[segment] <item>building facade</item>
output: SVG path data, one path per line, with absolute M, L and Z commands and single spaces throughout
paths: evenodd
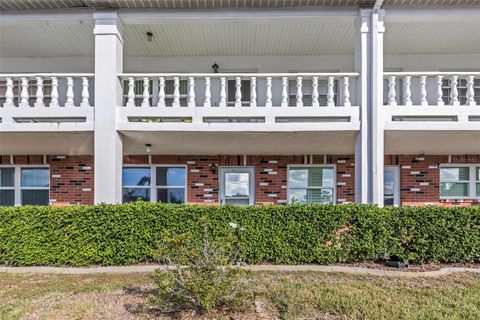
M 125 202 L 140 199 L 160 202 L 209 204 L 279 204 L 295 202 L 332 203 L 370 203 L 380 205 L 480 205 L 480 0 L 459 0 L 454 3 L 437 0 L 261 1 L 116 0 L 110 1 L 77 0 L 35 1 L 0 1 L 0 205 L 69 205 Z

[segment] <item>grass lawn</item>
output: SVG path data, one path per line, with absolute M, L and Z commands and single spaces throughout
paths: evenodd
M 422 278 L 412 279 L 318 273 L 311 272 L 303 273 L 258 272 L 248 274 L 249 292 L 245 294 L 251 302 L 245 311 L 239 312 L 218 311 L 214 313 L 203 315 L 201 319 L 480 319 L 480 276 L 476 274 L 459 274 L 435 278 Z M 155 293 L 151 275 L 64 275 L 0 274 L 0 319 L 185 319 L 190 319 L 190 311 L 174 315 L 161 314 L 152 302 Z

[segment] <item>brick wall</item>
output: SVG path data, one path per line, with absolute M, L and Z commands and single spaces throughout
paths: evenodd
M 50 168 L 50 202 L 55 205 L 93 204 L 94 200 L 94 195 L 93 190 L 94 184 L 93 161 L 93 156 L 47 156 L 44 160 L 44 157 L 39 155 L 27 156 L 7 156 L 3 155 L 0 159 L 2 164 L 31 165 L 41 165 L 48 164 Z
M 152 164 L 170 164 L 175 165 L 179 164 L 187 166 L 187 194 L 189 203 L 218 204 L 219 200 L 219 166 L 241 166 L 246 165 L 255 167 L 255 200 L 257 204 L 266 204 L 285 203 L 287 199 L 287 165 L 292 164 L 303 164 L 305 160 L 303 156 L 247 156 L 245 160 L 243 156 L 222 155 L 218 156 L 164 156 L 152 155 Z M 306 158 L 306 163 L 310 164 L 311 159 L 313 164 L 335 164 L 337 168 L 337 202 L 341 203 L 348 202 L 354 202 L 355 198 L 354 191 L 354 156 L 316 156 Z M 148 156 L 124 156 L 124 164 L 148 164 Z M 213 163 L 217 168 L 215 174 L 210 170 Z
M 400 165 L 401 201 L 401 205 L 436 205 L 449 206 L 458 205 L 462 206 L 475 205 L 480 205 L 479 199 L 454 200 L 441 200 L 439 187 L 440 181 L 440 173 L 439 164 L 454 163 L 480 163 L 480 155 L 454 155 L 450 156 L 442 155 L 428 155 L 422 156 L 406 155 L 385 156 L 385 165 Z

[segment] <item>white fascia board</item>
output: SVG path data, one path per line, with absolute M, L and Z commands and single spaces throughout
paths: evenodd
M 124 9 L 119 10 L 119 16 L 124 24 L 137 24 L 178 23 L 179 21 L 185 23 L 215 23 L 224 22 L 231 23 L 232 21 L 245 22 L 262 22 L 307 19 L 318 20 L 318 18 L 326 19 L 330 18 L 336 21 L 342 20 L 345 21 L 353 21 L 358 14 L 358 9 L 349 8 L 329 9 L 316 10 L 316 9 L 290 9 L 259 9 L 255 10 L 247 9 L 225 10 L 188 10 L 180 9 L 158 10 L 146 10 Z
M 73 10 L 52 10 L 18 11 L 14 11 L 0 12 L 0 25 L 33 25 L 46 22 L 51 23 L 67 24 L 73 21 L 84 21 L 93 22 L 93 15 L 96 10 L 88 9 L 77 9 Z
M 462 7 L 450 7 L 418 8 L 413 9 L 403 8 L 387 8 L 385 11 L 385 22 L 412 22 L 416 21 L 421 22 L 437 22 L 441 21 L 452 22 L 478 22 L 480 19 L 480 9 L 478 6 L 474 7 L 469 7 L 466 6 Z

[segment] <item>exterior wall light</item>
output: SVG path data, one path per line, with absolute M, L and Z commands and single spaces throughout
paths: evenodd
M 210 166 L 210 170 L 214 175 L 217 171 L 217 165 L 214 163 L 213 162 Z
M 219 67 L 217 63 L 215 62 L 212 66 L 212 68 L 214 72 L 214 73 L 218 73 L 218 71 Z
M 151 153 L 151 146 L 153 145 L 149 144 L 145 144 L 146 149 L 146 153 Z
M 147 37 L 147 40 L 150 42 L 152 42 L 153 37 L 153 33 L 152 32 L 148 32 L 146 33 Z

